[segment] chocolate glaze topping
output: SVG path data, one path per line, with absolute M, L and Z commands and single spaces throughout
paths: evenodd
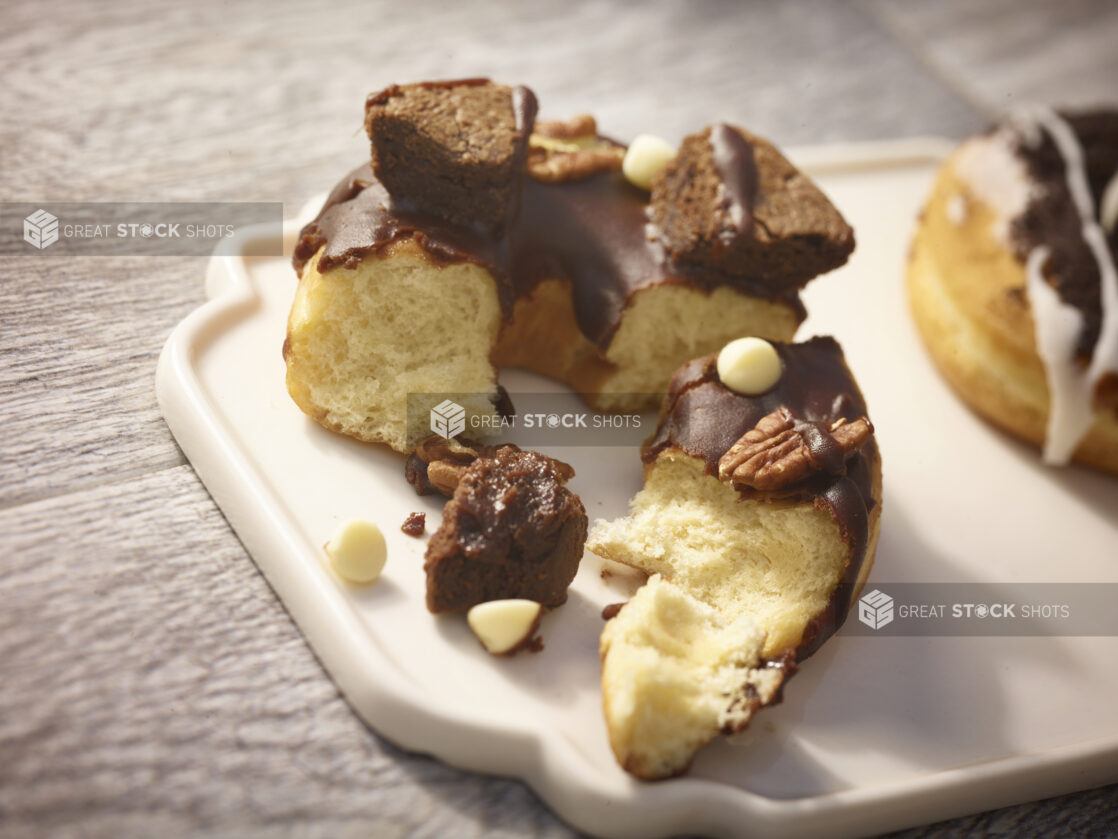
M 653 238 L 647 218 L 647 195 L 613 172 L 604 172 L 583 180 L 554 184 L 525 179 L 521 213 L 514 226 L 511 244 L 514 293 L 522 296 L 543 279 L 565 277 L 571 281 L 574 308 L 578 324 L 585 337 L 604 349 L 610 342 L 630 297 L 639 290 L 656 285 L 684 284 L 710 290 L 720 285 L 735 285 L 753 296 L 772 298 L 772 292 L 759 281 L 734 277 L 697 266 L 680 266 L 669 261 L 661 244 Z M 800 309 L 798 296 L 791 294 L 777 297 Z
M 725 387 L 718 378 L 714 354 L 685 364 L 673 377 L 658 427 L 642 451 L 642 459 L 649 464 L 664 450 L 675 447 L 690 455 L 705 460 L 707 473 L 717 475 L 718 463 L 729 448 L 764 417 L 784 405 L 799 418 L 796 427 L 823 468 L 813 476 L 779 495 L 808 501 L 832 515 L 851 550 L 851 561 L 826 613 L 807 629 L 798 657 L 805 658 L 845 621 L 855 584 L 867 554 L 870 512 L 874 507 L 872 465 L 878 454 L 873 437 L 847 458 L 824 429 L 840 418 L 852 421 L 867 415 L 865 402 L 846 365 L 840 345 L 831 337 L 818 337 L 799 344 L 775 344 L 785 370 L 775 388 L 759 396 L 744 396 Z M 749 491 L 751 498 L 767 496 Z
M 1068 184 L 1065 161 L 1052 137 L 1045 131 L 1037 145 L 1029 145 L 1022 136 L 1016 150 L 1034 184 L 1034 196 L 1023 214 L 1012 222 L 1010 233 L 1014 253 L 1023 263 L 1034 248 L 1047 245 L 1050 255 L 1044 271 L 1045 277 L 1065 303 L 1077 309 L 1083 316 L 1084 324 L 1076 349 L 1080 358 L 1089 359 L 1100 333 L 1102 314 L 1098 265 L 1081 232 L 1079 218 Z M 1075 134 L 1083 150 L 1088 183 L 1098 215 L 1105 186 L 1118 170 L 1118 110 L 1100 111 L 1075 114 L 1061 113 Z M 1113 257 L 1118 260 L 1118 232 L 1117 228 L 1109 233 L 1107 243 Z
M 302 229 L 294 251 L 293 264 L 299 272 L 321 247 L 326 246 L 318 263 L 319 270 L 325 272 L 339 266 L 354 268 L 366 255 L 379 253 L 393 243 L 412 238 L 431 256 L 439 261 L 450 263 L 468 261 L 495 268 L 506 262 L 499 252 L 501 243 L 422 211 L 407 208 L 394 201 L 373 174 L 371 165 L 366 163 L 351 172 L 331 192 L 317 218 Z
M 527 159 L 529 138 L 533 129 L 538 111 L 538 101 L 532 91 L 524 86 L 517 86 L 512 89 L 511 98 L 518 141 L 513 156 L 513 167 L 517 175 L 518 186 L 527 179 L 524 174 Z M 520 212 L 522 197 L 522 190 L 516 189 L 512 193 L 506 212 L 506 226 L 514 223 Z
M 796 417 L 793 422 L 793 428 L 807 444 L 812 463 L 829 475 L 844 475 L 846 455 L 829 430 L 829 423 L 808 421 Z
M 741 134 L 723 122 L 712 127 L 710 138 L 714 161 L 724 188 L 724 207 L 732 226 L 720 234 L 719 239 L 726 244 L 743 235 L 749 234 L 753 226 L 753 204 L 759 184 L 759 178 L 752 147 Z
M 775 294 L 761 281 L 733 276 L 697 266 L 671 264 L 659 243 L 650 237 L 646 195 L 613 172 L 604 172 L 583 180 L 546 184 L 527 177 L 523 183 L 520 212 L 507 235 L 493 236 L 456 226 L 430 214 L 394 203 L 367 163 L 350 173 L 331 193 L 319 215 L 302 230 L 292 259 L 298 272 L 322 246 L 326 246 L 317 266 L 323 272 L 340 266 L 352 268 L 365 256 L 379 253 L 394 242 L 412 238 L 434 258 L 442 262 L 473 262 L 488 268 L 496 278 L 503 308 L 507 317 L 516 298 L 527 293 L 544 279 L 565 278 L 571 282 L 576 318 L 583 335 L 602 348 L 608 346 L 631 295 L 654 285 L 683 284 L 708 289 L 731 284 L 754 296 L 780 300 L 802 313 L 802 306 L 795 292 Z

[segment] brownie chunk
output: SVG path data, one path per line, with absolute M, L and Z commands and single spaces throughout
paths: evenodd
M 365 125 L 372 143 L 373 173 L 400 207 L 427 212 L 453 223 L 487 233 L 500 232 L 515 213 L 527 146 L 537 108 L 535 96 L 525 87 L 509 88 L 482 78 L 450 82 L 430 82 L 390 87 L 367 98 Z
M 653 181 L 651 196 L 652 220 L 671 259 L 682 265 L 691 264 L 762 283 L 776 295 L 797 289 L 819 274 L 843 265 L 854 248 L 854 233 L 823 193 L 766 141 L 737 128 L 718 123 L 684 140 L 675 159 Z
M 564 603 L 582 556 L 587 533 L 587 516 L 579 497 L 562 485 L 568 474 L 549 458 L 537 453 L 502 447 L 491 457 L 477 457 L 464 473 L 443 512 L 443 520 L 428 545 L 424 567 L 427 577 L 427 608 L 434 613 L 467 609 L 479 603 L 497 599 L 524 598 L 552 608 Z

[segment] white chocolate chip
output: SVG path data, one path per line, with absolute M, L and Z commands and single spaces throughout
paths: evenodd
M 623 160 L 622 167 L 623 174 L 634 185 L 645 190 L 649 190 L 653 179 L 675 156 L 677 150 L 667 141 L 654 135 L 642 134 L 636 137 L 628 147 Z
M 342 578 L 350 582 L 364 584 L 371 583 L 378 578 L 385 565 L 387 550 L 384 536 L 376 524 L 368 521 L 355 519 L 346 522 L 339 527 L 325 547 L 326 552 L 336 573 Z
M 1100 223 L 1105 233 L 1109 235 L 1118 224 L 1118 171 L 1111 178 L 1102 196 L 1100 208 Z
M 489 653 L 496 655 L 504 655 L 514 652 L 530 639 L 538 626 L 542 613 L 541 603 L 523 599 L 507 599 L 481 603 L 471 608 L 467 615 L 467 623 Z
M 744 395 L 759 395 L 774 387 L 782 375 L 782 366 L 780 358 L 773 345 L 763 339 L 755 337 L 747 337 L 731 341 L 720 352 L 717 359 L 717 372 L 723 384 L 728 388 Z

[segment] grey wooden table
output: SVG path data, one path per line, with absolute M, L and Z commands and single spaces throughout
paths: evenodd
M 114 836 L 568 836 L 572 832 L 520 783 L 464 773 L 398 750 L 363 726 L 346 706 L 180 452 L 159 415 L 153 392 L 155 358 L 171 327 L 203 300 L 204 259 L 134 257 L 53 259 L 23 255 L 3 265 L 0 286 L 0 836 Z M 482 74 L 533 86 L 551 117 L 592 109 L 606 130 L 622 137 L 648 130 L 674 139 L 718 118 L 736 120 L 784 145 L 973 131 L 1005 105 L 1032 98 L 1079 105 L 1118 99 L 1118 4 L 1103 2 L 791 2 L 758 6 L 727 2 L 517 4 L 511 0 L 474 4 L 353 2 L 321 9 L 305 2 L 61 2 L 8 0 L 0 33 L 2 201 L 282 200 L 290 213 L 368 153 L 360 128 L 364 95 L 392 81 Z M 901 836 L 1118 835 L 1118 787 L 1109 787 L 914 829 Z

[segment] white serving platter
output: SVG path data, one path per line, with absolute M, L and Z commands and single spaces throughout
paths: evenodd
M 614 764 L 600 713 L 598 646 L 602 606 L 624 598 L 635 582 L 630 575 L 602 575 L 603 561 L 587 553 L 565 606 L 544 618 L 542 653 L 498 661 L 484 653 L 459 616 L 433 618 L 424 608 L 423 541 L 398 530 L 408 512 L 426 511 L 429 533 L 438 525 L 441 500 L 416 497 L 403 478 L 403 456 L 329 433 L 308 420 L 287 397 L 280 349 L 296 279 L 287 258 L 259 257 L 262 234 L 248 233 L 211 261 L 206 283 L 209 301 L 176 326 L 160 357 L 156 388 L 165 419 L 202 480 L 354 709 L 373 729 L 406 748 L 430 754 L 458 767 L 521 778 L 570 824 L 606 837 L 656 837 L 684 833 L 724 836 L 844 836 L 879 832 L 1118 780 L 1118 642 L 1117 638 L 869 637 L 839 634 L 789 682 L 784 703 L 759 715 L 743 743 L 717 742 L 703 752 L 687 777 L 656 783 L 637 782 Z M 804 300 L 811 314 L 799 333 L 837 335 L 866 395 L 885 460 L 885 502 L 881 541 L 871 582 L 1118 582 L 1118 482 L 1078 468 L 1056 471 L 1041 466 L 1034 452 L 985 425 L 965 409 L 939 379 L 914 334 L 903 292 L 903 268 L 911 230 L 946 144 L 940 140 L 805 149 L 792 155 L 821 185 L 855 228 L 859 246 L 847 267 L 810 285 Z M 567 447 L 550 452 L 575 465 L 577 490 L 592 518 L 621 515 L 641 480 L 635 449 Z M 383 578 L 370 588 L 342 584 L 324 564 L 321 547 L 338 522 L 353 516 L 378 521 L 388 540 L 389 558 Z M 501 377 L 512 393 L 564 388 L 518 370 Z M 287 253 L 304 215 L 283 227 Z

